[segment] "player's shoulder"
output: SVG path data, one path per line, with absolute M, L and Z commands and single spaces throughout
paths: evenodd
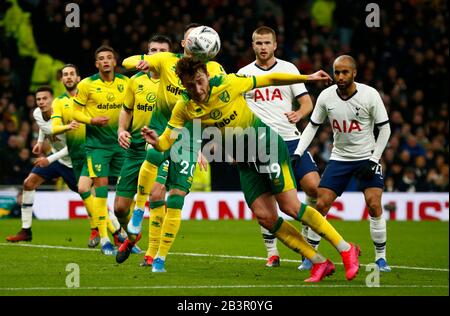
M 279 68 L 284 68 L 292 70 L 297 70 L 298 72 L 298 69 L 293 63 L 286 60 L 276 58 L 276 66 L 281 67 Z
M 337 89 L 337 85 L 335 84 L 326 88 L 320 92 L 319 96 L 322 98 L 338 97 L 338 95 L 336 91 Z
M 147 74 L 148 73 L 140 71 L 138 72 L 131 77 L 130 79 L 135 79 L 143 76 Z
M 53 100 L 52 105 L 54 106 L 64 103 L 62 102 L 66 102 L 72 98 L 66 93 L 68 92 L 64 92 L 64 93 L 58 96 Z
M 252 61 L 254 62 L 250 63 L 243 67 L 238 70 L 237 74 L 245 74 L 250 72 L 251 71 L 256 69 L 256 61 Z
M 59 101 L 70 99 L 71 97 L 67 94 L 69 93 L 65 92 L 63 93 L 56 98 L 54 99 L 57 100 L 61 100 Z
M 120 81 L 128 82 L 129 80 L 129 78 L 128 77 L 124 75 L 119 73 L 115 73 L 114 75 L 116 79 L 118 79 Z
M 356 89 L 359 91 L 369 91 L 371 92 L 376 91 L 374 88 L 366 84 L 358 82 L 355 81 Z
M 369 98 L 368 99 L 378 98 L 380 95 L 378 91 L 375 88 L 363 83 L 355 82 L 356 88 L 358 92 L 362 92 L 360 94 L 361 97 Z
M 208 61 L 206 64 L 208 72 L 211 73 L 216 74 L 214 75 L 221 74 L 226 74 L 226 72 L 222 65 L 219 63 L 215 61 Z
M 33 111 L 33 117 L 36 118 L 41 118 L 42 116 L 42 112 L 40 108 L 38 107 L 36 107 Z

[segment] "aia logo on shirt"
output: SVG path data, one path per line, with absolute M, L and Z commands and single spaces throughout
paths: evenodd
M 281 101 L 283 100 L 281 92 L 278 88 L 275 88 L 272 93 L 267 87 L 266 89 L 255 89 L 254 97 L 254 101 L 256 102 L 261 101 L 272 101 L 277 100 L 277 99 Z
M 350 122 L 346 121 L 342 121 L 340 124 L 339 121 L 338 121 L 334 119 L 332 122 L 332 127 L 334 131 L 342 133 L 351 133 L 355 131 L 362 131 L 362 129 L 359 123 L 359 122 L 354 120 Z

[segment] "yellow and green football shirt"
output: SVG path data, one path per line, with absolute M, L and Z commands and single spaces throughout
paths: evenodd
M 182 84 L 175 71 L 178 60 L 182 58 L 184 54 L 178 54 L 167 52 L 162 52 L 151 55 L 140 55 L 127 58 L 123 61 L 123 66 L 129 69 L 134 68 L 140 60 L 144 60 L 148 62 L 150 66 L 150 70 L 158 75 L 160 79 L 156 109 L 153 114 L 151 119 L 150 128 L 155 130 L 159 135 L 163 132 L 171 116 L 174 107 L 185 89 Z M 210 76 L 225 74 L 223 67 L 218 63 L 214 61 L 209 61 L 206 65 Z
M 131 139 L 131 143 L 130 147 L 135 149 L 144 148 L 145 146 L 145 142 L 141 134 L 141 128 L 148 125 L 152 116 L 152 114 L 156 107 L 159 79 L 154 79 L 147 73 L 139 72 L 129 79 L 127 94 L 124 103 L 124 108 L 129 111 L 133 111 L 132 123 L 130 129 Z
M 248 106 L 245 99 L 242 94 L 256 87 L 256 76 L 249 77 L 233 74 L 216 76 L 210 79 L 210 94 L 207 100 L 203 103 L 198 103 L 190 99 L 187 94 L 183 94 L 183 99 L 178 102 L 175 107 L 168 125 L 169 129 L 182 129 L 186 123 L 195 119 L 200 119 L 203 127 L 213 126 L 219 128 L 224 136 L 226 127 L 240 127 L 243 129 L 254 127 L 259 120 L 253 113 Z
M 57 98 L 53 100 L 52 106 L 53 112 L 51 117 L 52 121 L 52 131 L 60 126 L 69 124 L 73 119 L 73 98 L 66 92 Z M 76 129 L 72 130 L 66 131 L 66 137 L 68 149 L 70 156 L 72 160 L 79 159 L 84 159 L 86 154 L 85 153 L 86 125 L 80 122 L 80 127 Z
M 84 113 L 91 118 L 99 116 L 105 116 L 109 117 L 108 125 L 103 127 L 88 125 L 86 127 L 86 147 L 97 148 L 109 148 L 118 146 L 117 139 L 117 131 L 120 112 L 124 104 L 129 79 L 125 76 L 116 73 L 112 82 L 106 82 L 101 79 L 100 74 L 96 74 L 90 77 L 83 79 L 78 85 L 78 93 L 74 100 L 77 104 L 85 107 Z

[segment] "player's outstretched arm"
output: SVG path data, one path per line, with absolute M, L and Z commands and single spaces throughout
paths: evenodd
M 331 77 L 323 70 L 319 70 L 319 71 L 310 75 L 305 75 L 282 73 L 273 73 L 265 75 L 260 76 L 256 76 L 256 83 L 255 87 L 259 88 L 268 86 L 289 85 L 298 83 L 315 82 L 323 82 L 329 85 L 332 81 Z
M 154 72 L 156 70 L 155 69 L 152 64 L 150 56 L 144 55 L 134 55 L 123 60 L 122 65 L 124 67 L 129 70 L 134 69 L 145 72 L 150 71 Z

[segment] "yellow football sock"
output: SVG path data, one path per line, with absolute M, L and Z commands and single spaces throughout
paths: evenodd
M 162 227 L 161 235 L 161 239 L 158 251 L 156 257 L 162 258 L 164 261 L 175 239 L 181 223 L 181 210 L 183 206 L 184 202 L 184 197 L 179 195 L 170 195 L 167 200 L 167 213 L 164 219 Z
M 107 198 L 108 190 L 107 186 L 103 186 L 95 189 L 96 195 L 94 198 L 94 208 L 95 208 L 98 220 L 98 227 L 99 233 L 101 238 L 108 238 L 107 229 L 108 215 L 107 202 Z
M 129 212 L 127 216 L 127 223 L 129 222 L 133 214 L 136 203 L 134 199 L 133 199 L 131 203 L 129 208 Z
M 115 226 L 111 220 L 109 216 L 108 217 L 106 222 L 107 226 L 107 230 L 112 234 L 114 234 L 117 230 Z
M 94 201 L 94 197 L 92 196 L 91 192 L 87 192 L 80 194 L 83 200 L 89 219 L 90 229 L 94 229 L 97 228 L 97 223 L 94 205 L 93 206 Z
M 156 201 L 150 203 L 150 207 L 149 230 L 149 237 L 148 248 L 145 256 L 149 256 L 155 258 L 160 244 L 162 227 L 165 215 L 165 201 Z
M 298 220 L 305 224 L 314 230 L 318 234 L 322 237 L 329 241 L 333 246 L 337 248 L 341 251 L 339 248 L 342 246 L 343 242 L 346 244 L 343 238 L 329 222 L 325 218 L 322 214 L 315 209 L 307 205 L 302 203 L 301 208 L 298 214 Z
M 281 242 L 289 248 L 298 253 L 311 260 L 317 255 L 317 251 L 306 241 L 298 230 L 294 226 L 284 220 L 280 216 L 275 226 L 271 231 Z
M 138 187 L 136 199 L 136 208 L 144 210 L 147 199 L 151 189 L 156 180 L 158 169 L 158 167 L 145 160 L 141 166 L 138 178 Z

